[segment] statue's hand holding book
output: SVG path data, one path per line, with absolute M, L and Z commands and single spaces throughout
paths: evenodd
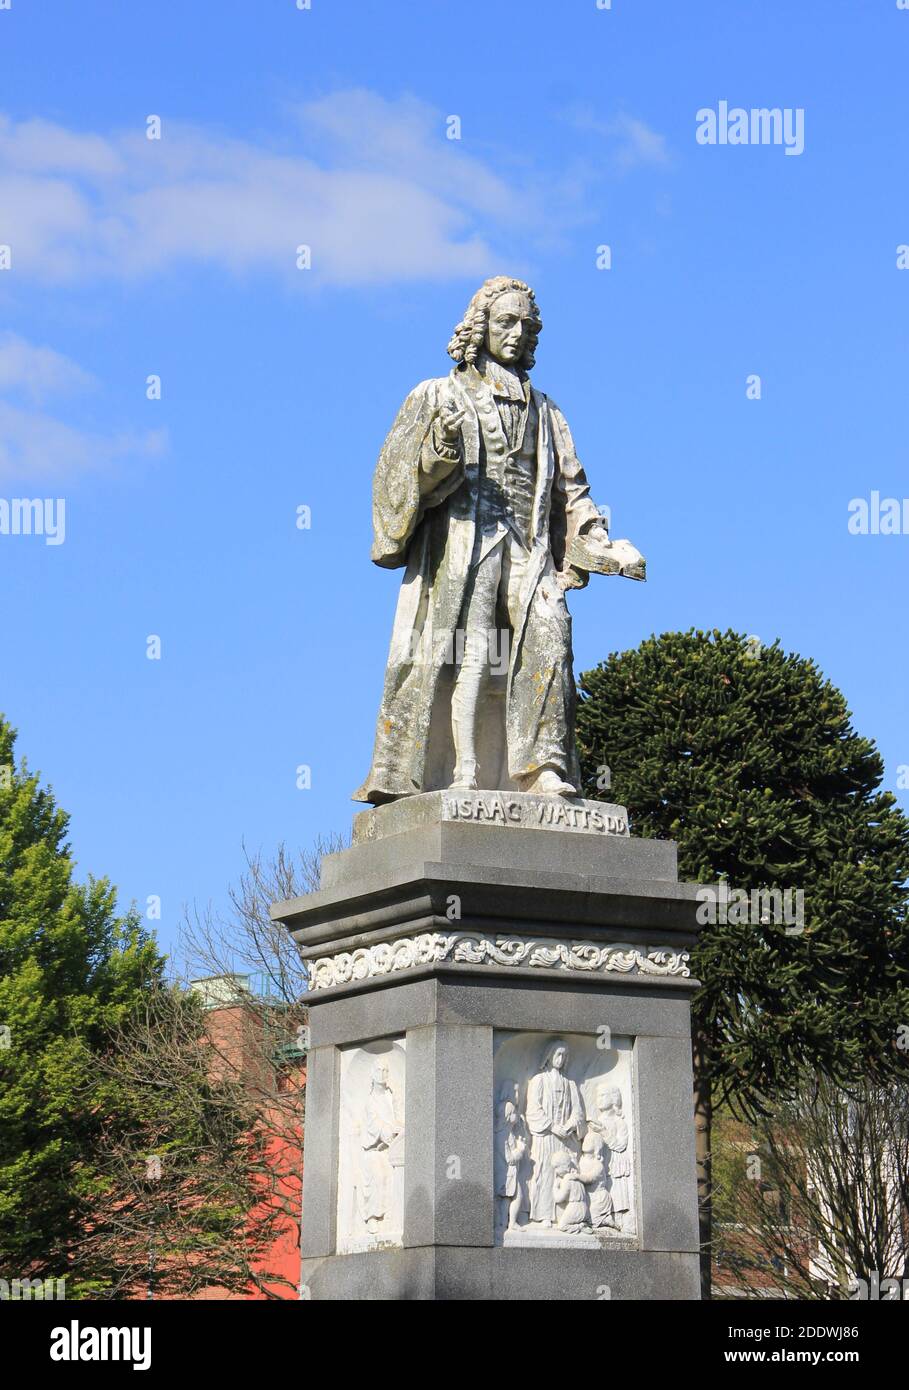
M 646 561 L 637 548 L 626 539 L 610 540 L 603 526 L 595 525 L 585 533 L 573 538 L 566 550 L 566 562 L 574 569 L 587 573 L 615 574 L 641 581 L 646 580 Z

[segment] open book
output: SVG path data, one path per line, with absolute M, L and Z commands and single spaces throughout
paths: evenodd
M 626 539 L 604 541 L 595 536 L 581 535 L 575 537 L 567 547 L 565 559 L 574 569 L 585 572 L 622 575 L 629 578 L 642 581 L 646 579 L 646 561 L 639 551 Z

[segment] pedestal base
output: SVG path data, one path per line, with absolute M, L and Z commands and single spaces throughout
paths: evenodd
M 393 828 L 324 861 L 323 890 L 272 909 L 293 931 L 311 968 L 303 1226 L 304 1290 L 312 1298 L 606 1299 L 698 1297 L 698 1240 L 690 1046 L 688 949 L 695 940 L 696 889 L 677 883 L 673 845 L 594 831 L 530 828 L 524 823 L 432 818 L 417 805 L 383 818 Z
M 319 1300 L 420 1300 L 523 1301 L 697 1300 L 701 1295 L 698 1254 L 635 1252 L 557 1252 L 556 1258 L 540 1250 L 472 1249 L 461 1247 L 434 1247 L 302 1261 L 303 1297 Z

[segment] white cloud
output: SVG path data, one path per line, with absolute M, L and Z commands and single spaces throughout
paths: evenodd
M 24 409 L 0 400 L 0 477 L 33 478 L 56 477 L 100 469 L 129 457 L 158 455 L 166 449 L 167 438 L 164 430 L 147 431 L 143 434 L 125 433 L 102 435 L 74 427 L 43 412 Z
M 90 388 L 94 383 L 94 378 L 72 361 L 53 349 L 34 345 L 12 332 L 0 333 L 0 394 L 20 389 L 34 400 L 41 400 L 50 394 Z
M 649 127 L 644 121 L 626 114 L 610 119 L 603 119 L 595 115 L 590 107 L 575 105 L 563 114 L 573 129 L 599 137 L 604 143 L 614 165 L 623 171 L 644 165 L 658 166 L 670 163 L 666 137 Z
M 94 176 L 115 174 L 122 171 L 122 160 L 103 137 L 69 132 L 53 123 L 37 118 L 15 124 L 7 117 L 0 115 L 0 146 L 5 164 L 8 168 L 32 172 L 43 171 Z
M 665 136 L 653 130 L 642 121 L 623 114 L 615 123 L 621 138 L 617 158 L 626 167 L 642 164 L 655 164 L 660 165 L 668 163 L 668 154 Z
M 66 422 L 36 406 L 48 396 L 81 392 L 96 386 L 95 378 L 67 357 L 46 346 L 38 346 L 12 333 L 0 334 L 0 477 L 33 478 L 57 477 L 106 467 L 127 458 L 156 456 L 165 450 L 168 439 L 164 430 L 102 434 Z
M 544 210 L 531 181 L 510 183 L 468 152 L 462 142 L 445 139 L 443 115 L 428 105 L 408 96 L 393 103 L 364 88 L 339 92 L 296 108 L 302 127 L 317 133 L 338 167 L 349 169 L 360 167 L 399 178 L 403 175 L 429 193 L 505 225 L 541 218 Z
M 46 282 L 66 283 L 104 276 L 138 277 L 186 263 L 206 262 L 236 273 L 264 268 L 294 276 L 297 245 L 312 247 L 312 277 L 324 283 L 355 284 L 480 276 L 515 264 L 507 250 L 518 227 L 525 255 L 577 219 L 578 187 L 543 178 L 526 167 L 507 179 L 457 141 L 445 139 L 445 115 L 410 97 L 390 102 L 369 91 L 353 89 L 293 108 L 293 129 L 280 146 L 227 138 L 163 117 L 162 140 L 148 141 L 143 130 L 109 135 L 77 133 L 46 121 L 0 121 L 0 242 L 11 244 L 13 272 Z

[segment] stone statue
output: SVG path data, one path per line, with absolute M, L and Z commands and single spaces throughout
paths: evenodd
M 553 1194 L 556 1206 L 558 1228 L 562 1233 L 577 1234 L 589 1230 L 586 1190 L 580 1176 L 575 1157 L 567 1152 L 555 1153 L 551 1161 L 553 1180 Z
M 409 393 L 378 457 L 373 489 L 374 563 L 404 570 L 376 731 L 372 768 L 354 798 L 376 804 L 441 787 L 505 789 L 573 797 L 578 794 L 579 770 L 574 739 L 576 696 L 572 667 L 571 623 L 564 590 L 585 586 L 591 570 L 644 578 L 644 561 L 627 542 L 610 542 L 605 521 L 592 499 L 566 420 L 554 402 L 530 385 L 529 376 L 542 323 L 533 291 L 521 281 L 503 275 L 486 281 L 473 297 L 447 348 L 456 365 L 448 377 L 426 380 Z
M 610 1195 L 615 1215 L 615 1223 L 622 1229 L 633 1206 L 631 1178 L 632 1170 L 629 1149 L 629 1127 L 622 1108 L 622 1096 L 619 1088 L 602 1085 L 597 1090 L 597 1116 L 592 1123 L 601 1134 L 609 1150 Z
M 394 1096 L 388 1082 L 388 1066 L 384 1060 L 378 1059 L 373 1066 L 369 1093 L 366 1098 L 360 1128 L 360 1174 L 358 1186 L 358 1203 L 360 1215 L 369 1233 L 375 1235 L 381 1228 L 380 1224 L 389 1214 L 393 1199 L 394 1166 L 391 1155 L 395 1146 L 399 1147 L 403 1131 L 395 1112 Z
M 609 1148 L 595 1117 L 588 1121 L 588 1129 L 582 1144 L 582 1153 L 579 1165 L 579 1174 L 587 1189 L 591 1225 L 595 1229 L 616 1228 L 615 1210 L 610 1190 L 609 1163 Z
M 501 1037 L 496 1048 L 490 1121 L 493 1127 L 495 1223 L 496 1244 L 541 1247 L 567 1234 L 591 1246 L 634 1234 L 636 1205 L 633 1187 L 633 1137 L 622 1099 L 632 1097 L 631 1038 L 614 1036 L 608 1058 L 600 1047 L 598 1035 L 566 1035 L 556 1038 L 535 1031 Z
M 496 1203 L 496 1225 L 499 1230 L 512 1229 L 517 1225 L 519 1213 L 524 1203 L 524 1184 L 521 1177 L 521 1169 L 527 1147 L 524 1129 L 517 1103 L 517 1088 L 512 1084 L 506 1084 L 500 1091 L 495 1122 L 494 1174 Z
M 574 1163 L 584 1131 L 583 1113 L 578 1085 L 564 1074 L 568 1059 L 568 1048 L 561 1039 L 547 1045 L 541 1061 L 541 1070 L 527 1083 L 526 1122 L 531 1135 L 531 1156 L 533 1172 L 530 1184 L 530 1220 L 549 1228 L 557 1219 L 556 1175 L 553 1161 L 559 1155 L 567 1155 Z

